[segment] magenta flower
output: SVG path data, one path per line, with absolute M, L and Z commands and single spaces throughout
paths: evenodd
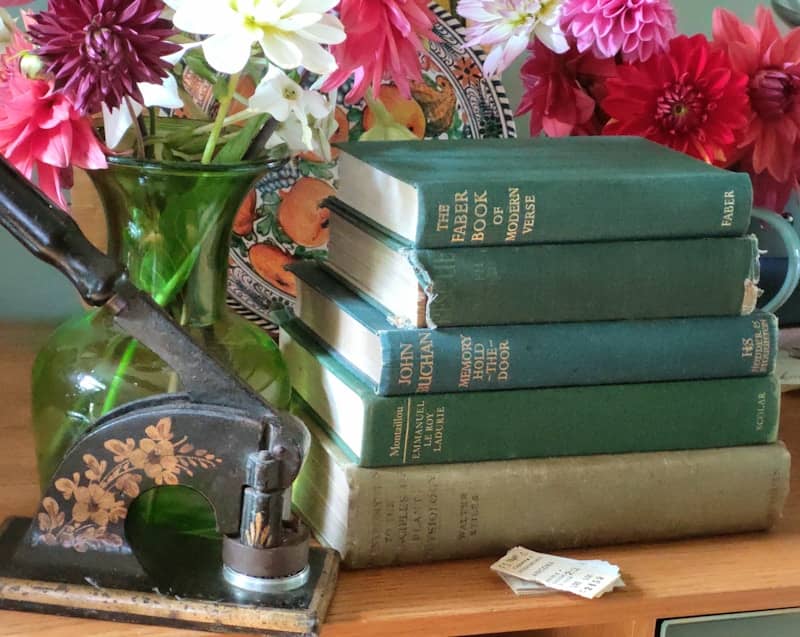
M 748 92 L 752 109 L 750 120 L 739 136 L 739 149 L 752 166 L 752 175 L 766 171 L 778 182 L 795 182 L 797 178 L 796 170 L 798 162 L 794 161 L 795 147 L 800 141 L 800 29 L 795 29 L 782 36 L 770 11 L 765 7 L 757 7 L 755 25 L 746 24 L 733 14 L 720 8 L 714 10 L 712 23 L 715 46 L 727 54 L 734 69 L 747 75 L 749 79 Z
M 533 138 L 543 131 L 547 136 L 556 137 L 575 135 L 598 135 L 602 127 L 596 114 L 597 104 L 596 88 L 615 75 L 616 66 L 613 60 L 596 58 L 590 53 L 581 54 L 572 49 L 563 54 L 556 54 L 537 39 L 529 47 L 532 56 L 521 66 L 521 76 L 525 90 L 519 108 L 515 114 L 519 116 L 530 112 L 530 133 Z
M 38 53 L 46 62 L 48 72 L 54 75 L 56 88 L 65 92 L 81 113 L 98 113 L 104 103 L 110 110 L 119 106 L 127 96 L 140 103 L 144 100 L 137 85 L 142 82 L 160 85 L 172 66 L 162 57 L 178 52 L 181 47 L 167 40 L 177 33 L 169 21 L 160 17 L 165 5 L 161 0 L 49 0 L 48 10 L 34 15 L 35 23 L 29 27 L 29 32 L 38 48 Z
M 76 110 L 67 96 L 53 91 L 52 82 L 41 79 L 28 79 L 19 68 L 20 54 L 30 50 L 30 44 L 16 31 L 12 44 L 0 59 L 0 154 L 30 179 L 36 171 L 40 188 L 53 200 L 63 207 L 67 207 L 62 190 L 72 185 L 72 166 L 89 169 L 106 168 L 106 159 L 89 120 Z
M 353 75 L 355 79 L 353 87 L 347 96 L 347 101 L 352 103 L 362 99 L 370 85 L 375 96 L 379 94 L 383 80 L 391 80 L 405 97 L 410 97 L 410 82 L 421 80 L 421 65 L 418 53 L 424 49 L 423 41 L 439 41 L 433 32 L 433 25 L 436 19 L 426 0 L 342 0 L 340 6 L 340 18 L 348 37 L 342 44 L 331 46 L 331 51 L 340 67 L 329 76 L 323 86 L 324 91 L 336 90 Z
M 754 168 L 752 155 L 744 157 L 737 166 L 736 170 L 749 173 L 753 186 L 754 197 L 753 202 L 754 206 L 769 209 L 779 213 L 784 213 L 793 193 L 800 191 L 800 147 L 796 146 L 789 151 L 788 165 L 789 169 L 789 178 L 782 180 L 776 180 L 768 169 L 758 173 Z
M 614 58 L 619 52 L 625 62 L 645 61 L 654 54 L 665 50 L 676 31 L 676 16 L 669 0 L 566 0 L 562 12 L 561 26 L 566 35 L 575 40 L 579 52 L 591 51 L 599 58 Z

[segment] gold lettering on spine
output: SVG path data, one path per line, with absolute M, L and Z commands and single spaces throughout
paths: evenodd
M 741 357 L 744 359 L 750 359 L 751 373 L 755 375 L 766 374 L 769 369 L 772 353 L 772 344 L 770 338 L 770 327 L 769 323 L 765 318 L 751 321 L 751 326 L 753 330 L 753 334 L 752 338 L 743 338 L 741 346 Z
M 403 464 L 406 464 L 407 460 L 407 455 L 409 434 L 410 428 L 411 406 L 411 399 L 409 398 L 406 403 L 406 412 L 405 435 L 403 449 Z
M 536 218 L 536 197 L 533 195 L 526 195 L 524 201 L 525 209 L 523 223 L 523 235 L 527 235 L 533 232 Z
M 448 231 L 450 224 L 450 220 L 451 206 L 446 204 L 440 204 L 438 207 L 437 223 L 436 230 L 438 232 L 443 232 Z
M 488 196 L 488 192 L 484 190 L 482 193 L 474 193 L 473 198 L 473 229 L 471 237 L 471 242 L 478 243 L 485 241 L 485 232 L 487 225 L 487 218 L 489 213 Z
M 467 336 L 461 335 L 461 361 L 458 388 L 461 389 L 469 389 L 472 376 L 472 361 L 473 357 L 472 350 L 472 338 Z
M 418 379 L 416 389 L 417 393 L 430 393 L 434 372 L 435 355 L 434 352 L 433 338 L 431 332 L 419 332 L 419 348 L 420 354 Z
M 461 335 L 461 353 L 458 383 L 458 389 L 470 390 L 473 383 L 482 383 L 487 386 L 499 387 L 508 382 L 511 376 L 512 360 L 512 349 L 508 338 L 497 342 L 493 339 L 480 340 L 469 336 Z
M 496 201 L 495 197 L 502 197 L 499 190 L 490 195 L 489 189 L 463 190 L 453 194 L 451 202 L 439 202 L 436 208 L 436 233 L 449 233 L 449 243 L 454 244 L 483 244 L 489 241 L 496 243 L 501 241 L 514 242 L 522 235 L 528 235 L 534 231 L 536 220 L 536 195 L 530 192 L 522 192 L 519 187 L 508 187 L 507 192 L 507 203 Z
M 414 429 L 411 441 L 411 459 L 414 461 L 420 461 L 422 457 L 423 436 L 424 432 L 426 413 L 424 400 L 416 404 L 414 419 Z
M 770 361 L 772 357 L 772 344 L 770 337 L 769 321 L 765 319 L 759 319 L 752 322 L 753 329 L 752 348 L 752 357 L 750 371 L 754 374 L 766 374 L 769 369 Z
M 432 452 L 441 454 L 445 440 L 446 414 L 446 408 L 443 406 L 435 408 L 434 417 Z
M 411 385 L 413 380 L 414 372 L 414 358 L 414 345 L 411 343 L 402 343 L 400 351 L 400 364 L 398 382 L 399 385 Z
M 403 436 L 403 427 L 405 420 L 404 408 L 402 404 L 396 407 L 392 422 L 393 432 L 392 443 L 389 449 L 389 457 L 396 457 L 400 455 L 400 449 Z
M 521 197 L 519 188 L 508 188 L 508 218 L 506 228 L 505 242 L 515 242 L 518 236 L 521 211 Z
M 469 212 L 469 191 L 465 191 L 455 194 L 455 199 L 453 225 L 453 229 L 451 237 L 451 243 L 464 243 L 466 240 Z
M 766 419 L 766 399 L 767 401 L 766 393 L 758 393 L 757 399 L 756 422 L 756 431 L 762 431 L 764 427 Z
M 731 227 L 733 224 L 736 205 L 736 200 L 735 191 L 725 191 L 723 198 L 723 212 L 721 226 L 724 227 Z

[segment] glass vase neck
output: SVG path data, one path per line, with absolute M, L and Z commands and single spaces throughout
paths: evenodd
M 108 253 L 124 264 L 133 283 L 148 293 L 184 326 L 208 326 L 218 320 L 225 308 L 229 243 L 234 218 L 243 201 L 258 179 L 274 166 L 263 162 L 222 165 L 206 165 L 177 162 L 152 162 L 110 157 L 108 168 L 89 172 L 102 202 L 108 226 Z

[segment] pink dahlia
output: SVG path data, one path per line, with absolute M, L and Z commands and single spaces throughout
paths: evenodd
M 800 187 L 799 179 L 800 175 L 800 143 L 792 149 L 789 161 L 790 175 L 788 179 L 776 180 L 768 170 L 757 172 L 752 164 L 752 156 L 745 156 L 737 166 L 737 170 L 749 173 L 753 186 L 754 198 L 753 202 L 755 206 L 768 209 L 780 213 L 784 212 L 793 193 L 797 191 Z
M 591 51 L 599 58 L 613 58 L 620 52 L 624 61 L 645 61 L 654 54 L 665 49 L 676 30 L 676 16 L 669 0 L 566 0 L 562 12 L 561 26 L 566 35 L 574 39 L 580 52 Z
M 597 103 L 593 93 L 596 87 L 616 73 L 616 66 L 613 60 L 595 58 L 591 53 L 582 54 L 573 49 L 561 55 L 555 53 L 537 39 L 529 47 L 532 56 L 521 67 L 521 76 L 525 90 L 516 116 L 530 113 L 530 134 L 537 137 L 542 131 L 551 138 L 579 134 L 599 134 L 599 127 L 595 115 Z
M 618 76 L 606 82 L 607 96 L 601 105 L 611 119 L 604 129 L 604 134 L 642 136 L 708 162 L 723 166 L 729 164 L 737 141 L 737 134 L 748 122 L 747 76 L 732 69 L 725 53 L 719 50 L 712 50 L 706 37 L 699 34 L 691 37 L 679 36 L 671 40 L 667 51 L 655 54 L 646 61 L 618 67 Z
M 80 114 L 66 95 L 53 91 L 52 82 L 42 79 L 28 79 L 19 68 L 20 55 L 30 50 L 30 45 L 18 31 L 12 43 L 0 60 L 0 149 L 0 153 L 30 180 L 35 170 L 40 188 L 53 200 L 66 209 L 67 205 L 62 190 L 72 185 L 72 166 L 90 169 L 107 167 L 105 156 L 88 119 Z
M 391 80 L 405 97 L 410 97 L 410 82 L 421 81 L 421 66 L 419 54 L 424 48 L 423 41 L 439 41 L 432 31 L 436 19 L 426 0 L 341 0 L 339 17 L 344 26 L 347 38 L 343 43 L 329 47 L 340 67 L 328 77 L 322 89 L 326 91 L 334 90 L 344 84 L 352 74 L 356 82 L 345 98 L 351 103 L 362 99 L 370 85 L 376 97 L 379 93 L 384 79 Z
M 162 0 L 50 0 L 48 9 L 35 15 L 35 23 L 28 29 L 38 48 L 38 54 L 46 60 L 48 72 L 54 75 L 56 88 L 70 95 L 76 107 L 83 113 L 98 113 L 104 103 L 110 111 L 119 106 L 127 96 L 140 103 L 144 100 L 137 85 L 141 82 L 161 84 L 172 66 L 162 58 L 178 51 L 180 47 L 167 39 L 178 33 L 169 21 L 160 17 L 165 7 Z
M 751 155 L 751 163 L 754 173 L 768 171 L 776 181 L 785 182 L 792 177 L 796 165 L 792 160 L 796 143 L 800 140 L 800 29 L 794 29 L 782 38 L 768 9 L 760 6 L 756 12 L 756 26 L 742 23 L 734 14 L 722 9 L 714 9 L 713 28 L 714 45 L 728 54 L 732 67 L 749 78 L 748 89 L 752 111 L 749 121 L 739 143 L 742 155 Z

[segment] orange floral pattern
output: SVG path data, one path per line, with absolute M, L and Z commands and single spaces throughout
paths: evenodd
M 185 436 L 175 441 L 171 419 L 165 418 L 145 429 L 145 437 L 137 442 L 133 439 L 105 441 L 104 448 L 112 454 L 112 464 L 87 453 L 82 458 L 86 468 L 83 474 L 76 472 L 71 476 L 56 479 L 54 485 L 61 497 L 59 501 L 49 496 L 44 498 L 37 519 L 39 530 L 38 542 L 53 546 L 58 545 L 81 552 L 92 550 L 112 550 L 123 546 L 121 534 L 114 532 L 125 519 L 130 502 L 140 495 L 144 478 L 150 479 L 156 486 L 180 484 L 180 475 L 192 477 L 197 470 L 212 470 L 222 463 L 221 459 L 204 449 L 196 449 Z

